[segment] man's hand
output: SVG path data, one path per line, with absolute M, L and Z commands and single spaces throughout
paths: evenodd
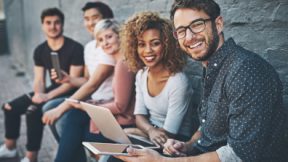
M 157 145 L 161 146 L 163 147 L 168 138 L 168 137 L 163 129 L 157 128 L 150 128 L 148 131 L 148 135 L 150 140 Z
M 62 78 L 63 79 L 59 80 L 56 72 L 55 69 L 51 69 L 50 75 L 51 73 L 51 79 L 58 83 L 63 83 L 61 84 L 65 83 L 69 83 L 70 81 L 70 77 L 66 72 L 61 70 Z
M 48 94 L 44 93 L 35 93 L 33 97 L 32 98 L 32 102 L 38 104 L 39 104 L 43 103 L 49 100 L 49 98 Z
M 187 152 L 188 150 L 187 146 L 184 142 L 172 139 L 168 139 L 166 143 L 164 145 L 163 153 L 168 155 L 175 156 L 187 156 Z
M 46 124 L 52 125 L 55 121 L 61 117 L 62 113 L 58 108 L 54 108 L 54 109 L 48 111 L 44 113 L 43 118 L 42 116 L 42 121 L 45 125 Z
M 159 162 L 165 157 L 160 156 L 160 154 L 154 150 L 150 149 L 145 149 L 147 148 L 142 149 L 128 148 L 127 151 L 129 155 L 130 156 L 115 156 L 115 157 L 127 162 Z

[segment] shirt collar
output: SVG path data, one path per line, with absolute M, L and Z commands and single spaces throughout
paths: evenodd
M 225 41 L 223 45 L 213 54 L 212 55 L 208 60 L 208 65 L 207 67 L 208 69 L 212 67 L 215 68 L 220 67 L 221 64 L 226 57 L 233 52 L 233 48 L 234 50 L 236 46 L 237 46 L 233 39 L 231 38 L 229 38 L 229 39 Z

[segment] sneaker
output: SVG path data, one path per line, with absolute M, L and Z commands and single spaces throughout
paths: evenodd
M 1 144 L 0 151 L 0 158 L 11 158 L 16 157 L 17 153 L 17 152 L 16 148 L 11 150 L 8 149 L 4 143 L 2 146 Z
M 22 158 L 20 162 L 30 162 L 29 158 L 25 157 L 23 159 Z

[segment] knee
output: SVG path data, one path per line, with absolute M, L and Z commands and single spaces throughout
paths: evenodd
M 49 101 L 43 105 L 42 110 L 43 113 L 48 111 L 52 109 L 53 107 L 54 109 L 54 105 L 52 101 Z
M 11 111 L 12 109 L 11 105 L 7 103 L 5 103 L 4 105 L 3 103 L 2 109 L 5 111 Z
M 42 108 L 42 112 L 45 112 L 52 109 L 56 107 L 64 101 L 64 98 L 58 98 L 51 100 L 44 104 Z
M 26 112 L 26 117 L 27 119 L 32 118 L 32 119 L 37 118 L 41 118 L 42 116 L 42 112 L 41 107 L 39 107 L 35 105 L 30 105 L 32 106 L 29 106 Z

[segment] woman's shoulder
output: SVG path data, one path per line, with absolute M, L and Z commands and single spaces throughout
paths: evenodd
M 176 72 L 178 73 L 173 73 L 175 74 L 171 75 L 169 79 L 173 80 L 173 82 L 188 83 L 188 79 L 187 75 L 183 72 Z
M 137 71 L 136 76 L 136 77 L 140 79 L 141 78 L 145 77 L 146 76 L 147 78 L 148 70 L 147 68 L 143 68 L 145 69 L 141 69 Z

